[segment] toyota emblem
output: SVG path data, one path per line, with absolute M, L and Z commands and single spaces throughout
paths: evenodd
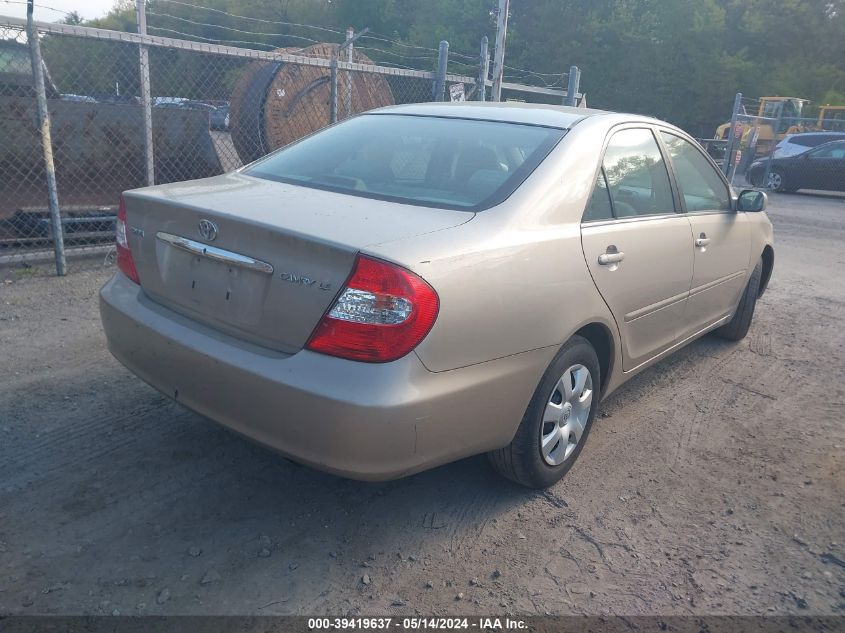
M 218 235 L 218 227 L 214 222 L 203 218 L 199 223 L 198 228 L 200 236 L 207 241 L 212 241 L 216 239 Z

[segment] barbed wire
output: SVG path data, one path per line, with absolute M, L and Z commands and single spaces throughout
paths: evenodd
M 339 35 L 345 38 L 345 32 L 333 28 L 290 22 L 280 21 L 241 15 L 181 0 L 157 0 L 160 2 L 202 10 L 234 18 L 267 24 L 308 28 L 322 31 Z M 437 53 L 439 49 L 431 47 L 405 43 L 378 32 L 370 31 L 359 39 L 367 38 L 384 42 L 398 47 L 421 50 Z M 479 56 L 450 50 L 450 56 L 455 56 L 475 61 Z M 220 25 L 215 25 L 221 28 L 231 28 Z M 147 12 L 151 14 L 152 10 Z M 232 28 L 233 30 L 241 30 Z
M 401 64 L 395 62 L 380 60 L 375 65 L 392 67 L 409 70 L 419 70 L 421 69 Z M 364 51 L 378 50 L 367 47 L 363 47 L 359 46 L 354 50 L 366 50 Z
M 197 26 L 221 29 L 247 35 L 254 35 L 264 37 L 277 37 L 294 38 L 316 44 L 323 43 L 315 39 L 288 33 L 268 33 L 249 31 L 227 26 L 200 22 L 164 13 L 159 13 L 150 10 L 146 14 L 166 19 L 171 19 Z
M 404 59 L 417 60 L 425 60 L 429 61 L 436 60 L 437 56 L 415 56 L 405 55 L 391 51 L 375 47 L 361 46 L 360 45 L 355 47 L 356 50 L 370 50 Z
M 438 49 L 431 47 L 422 46 L 404 43 L 395 39 L 391 39 L 387 36 L 373 31 L 368 31 L 365 35 L 361 35 L 359 39 L 372 39 L 392 44 L 399 47 L 406 48 L 430 51 L 431 52 L 437 53 Z
M 156 0 L 160 2 L 203 10 L 223 15 L 234 18 L 269 24 L 307 28 L 335 34 L 345 37 L 345 33 L 335 29 L 298 23 L 270 20 L 235 14 L 226 11 L 179 0 Z
M 537 76 L 550 77 L 559 77 L 568 73 L 540 73 L 526 69 L 519 68 L 503 64 L 503 67 L 507 69 L 512 70 L 519 72 L 532 74 Z
M 391 44 L 398 47 L 423 50 L 435 53 L 439 53 L 439 49 L 436 48 L 409 44 L 391 38 L 369 30 L 367 34 L 360 36 L 360 40 L 367 38 L 376 40 Z M 451 50 L 450 48 L 449 54 L 450 58 L 454 56 L 475 61 L 479 60 L 479 55 L 473 55 Z
M 198 40 L 209 43 L 218 44 L 247 44 L 253 46 L 263 46 L 272 49 L 279 48 L 276 46 L 252 41 L 221 39 L 207 38 L 193 34 L 189 34 L 176 30 L 152 25 L 148 25 L 148 30 L 152 30 L 179 36 L 189 40 Z
M 548 88 L 561 87 L 564 78 L 568 77 L 568 73 L 564 72 L 560 73 L 540 73 L 526 69 L 518 68 L 504 64 L 502 68 L 519 73 L 519 76 L 513 75 L 508 75 L 509 78 L 524 81 L 528 78 L 534 78 Z M 548 77 L 553 78 L 553 81 L 547 81 Z

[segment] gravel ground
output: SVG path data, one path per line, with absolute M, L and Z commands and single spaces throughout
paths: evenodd
M 844 333 L 845 197 L 776 194 L 770 201 L 777 239 L 775 274 L 747 339 L 735 345 L 707 336 L 629 382 L 605 403 L 579 462 L 562 483 L 541 494 L 516 487 L 494 476 L 483 458 L 473 458 L 392 483 L 370 484 L 338 479 L 293 464 L 181 408 L 128 373 L 106 351 L 97 313 L 96 292 L 112 271 L 99 261 L 75 262 L 67 279 L 51 277 L 49 267 L 0 270 L 0 613 L 11 614 L 597 614 L 841 614 L 845 612 Z

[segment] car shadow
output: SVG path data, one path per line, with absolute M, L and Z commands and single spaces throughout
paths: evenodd
M 6 446 L 9 455 L 0 474 L 0 507 L 4 507 L 3 535 L 13 555 L 8 573 L 29 579 L 28 591 L 39 596 L 36 608 L 46 609 L 58 599 L 39 589 L 68 581 L 63 596 L 71 600 L 70 612 L 97 612 L 99 601 L 120 602 L 121 595 L 170 588 L 174 600 L 154 607 L 155 613 L 201 612 L 211 605 L 223 612 L 255 612 L 279 592 L 287 597 L 272 613 L 298 613 L 315 606 L 315 595 L 357 584 L 362 574 L 388 570 L 433 556 L 466 556 L 499 519 L 538 503 L 552 506 L 551 515 L 577 524 L 581 495 L 590 495 L 589 486 L 558 485 L 547 491 L 529 490 L 500 478 L 480 455 L 394 481 L 370 483 L 349 480 L 299 466 L 214 424 L 168 400 L 126 373 L 108 389 L 93 390 L 83 376 L 48 392 L 60 407 L 70 393 L 93 393 L 83 411 L 66 410 L 67 422 L 42 439 L 19 437 Z M 601 405 L 602 410 L 623 419 L 626 403 L 663 376 L 670 386 L 677 369 L 704 355 L 721 355 L 731 344 L 707 336 L 637 376 Z M 13 611 L 8 594 L 0 599 L 2 611 Z M 572 472 L 591 468 L 587 454 Z M 593 434 L 605 433 L 603 419 L 599 416 Z M 500 563 L 490 557 L 488 574 Z

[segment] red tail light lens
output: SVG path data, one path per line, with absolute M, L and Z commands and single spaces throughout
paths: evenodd
M 439 299 L 433 288 L 420 277 L 401 267 L 359 254 L 351 276 L 344 289 L 312 334 L 306 346 L 309 350 L 352 360 L 377 363 L 393 361 L 407 354 L 417 346 L 429 332 L 435 321 L 439 310 Z
M 139 278 L 133 257 L 130 248 L 127 237 L 126 218 L 126 211 L 124 199 L 122 195 L 120 198 L 116 224 L 116 240 L 117 262 L 118 269 L 136 284 L 140 284 Z

